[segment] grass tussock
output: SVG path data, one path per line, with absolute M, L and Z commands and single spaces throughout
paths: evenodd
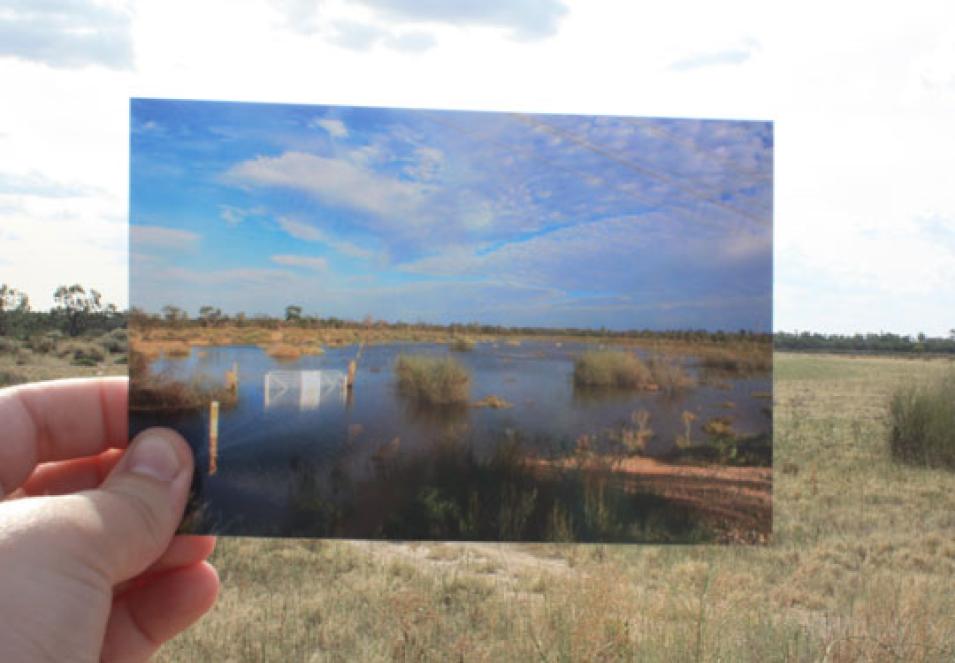
M 668 393 L 675 393 L 696 386 L 696 381 L 686 371 L 680 361 L 674 358 L 660 355 L 650 359 L 649 367 L 654 383 L 662 390 Z
M 941 467 L 955 469 L 955 370 L 925 384 L 902 384 L 891 396 L 889 407 L 889 445 L 892 456 L 899 461 L 930 467 Z
M 468 352 L 474 350 L 476 343 L 474 340 L 468 337 L 455 337 L 449 344 L 450 350 L 457 352 Z
M 302 354 L 302 349 L 287 343 L 276 343 L 265 348 L 268 356 L 279 361 L 293 361 L 299 359 Z
M 472 404 L 472 407 L 479 408 L 504 409 L 508 409 L 513 407 L 513 404 L 498 396 L 492 394 Z
M 419 355 L 407 355 L 401 354 L 396 361 L 395 368 L 400 393 L 423 405 L 458 405 L 467 403 L 470 391 L 471 377 L 465 368 L 457 361 L 450 357 L 434 357 Z
M 608 350 L 586 351 L 575 360 L 573 380 L 576 387 L 595 388 L 650 389 L 656 388 L 651 371 L 639 358 L 629 352 Z

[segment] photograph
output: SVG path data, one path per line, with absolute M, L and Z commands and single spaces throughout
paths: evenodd
M 771 538 L 773 462 L 773 123 L 768 121 L 545 114 L 133 98 L 130 102 L 129 279 L 129 435 L 157 426 L 173 427 L 189 441 L 197 463 L 182 533 L 252 536 L 447 541 L 762 544 Z

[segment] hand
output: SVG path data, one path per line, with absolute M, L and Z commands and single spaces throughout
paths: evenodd
M 220 585 L 215 570 L 205 561 L 216 543 L 213 537 L 174 536 L 185 505 L 193 471 L 192 453 L 181 436 L 167 429 L 150 429 L 135 437 L 127 451 L 127 379 L 62 380 L 0 389 L 0 500 L 0 542 L 0 661 L 138 661 L 148 659 L 163 643 L 199 619 L 213 605 Z

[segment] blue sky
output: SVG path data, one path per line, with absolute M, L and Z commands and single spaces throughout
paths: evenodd
M 205 102 L 135 99 L 131 103 L 130 202 L 131 304 L 153 312 L 170 303 L 194 312 L 205 303 L 227 311 L 279 315 L 287 304 L 298 304 L 314 315 L 430 322 L 475 321 L 494 324 L 626 328 L 771 329 L 772 301 L 772 127 L 769 123 Z

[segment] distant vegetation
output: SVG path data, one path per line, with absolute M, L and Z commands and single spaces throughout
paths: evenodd
M 889 404 L 889 445 L 893 457 L 904 462 L 933 467 L 944 467 L 955 470 L 955 370 L 929 383 L 903 385 L 894 392 Z
M 948 338 L 933 338 L 921 333 L 914 337 L 887 333 L 878 333 L 858 334 L 850 336 L 804 332 L 798 333 L 778 332 L 774 333 L 774 347 L 779 350 L 852 352 L 857 353 L 914 353 L 918 354 L 931 353 L 955 353 L 955 329 L 952 329 Z
M 395 369 L 398 380 L 398 388 L 401 393 L 419 404 L 440 406 L 466 404 L 469 399 L 471 378 L 466 369 L 456 360 L 450 357 L 435 357 L 420 355 L 411 355 L 401 354 L 397 359 Z

